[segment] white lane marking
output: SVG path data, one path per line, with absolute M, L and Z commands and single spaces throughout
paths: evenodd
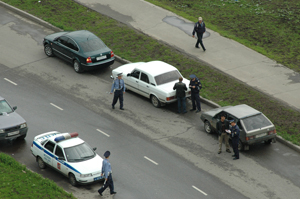
M 18 85 L 16 83 L 6 78 L 3 79 L 11 83 L 11 84 Z
M 50 104 L 60 110 L 64 110 L 63 109 L 52 103 L 50 103 Z
M 146 156 L 144 156 L 144 158 L 156 165 L 157 165 L 159 164 Z
M 207 196 L 207 194 L 198 188 L 193 185 L 192 187 L 206 196 Z
M 96 129 L 97 131 L 103 134 L 108 137 L 109 137 L 111 136 L 107 134 L 99 129 Z

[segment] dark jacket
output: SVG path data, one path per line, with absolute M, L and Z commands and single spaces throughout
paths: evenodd
M 192 93 L 199 93 L 199 92 L 202 87 L 201 83 L 197 77 L 195 80 L 195 81 L 190 80 L 190 82 L 189 86 L 191 90 Z M 195 86 L 195 88 L 192 88 L 192 86 Z
M 204 33 L 206 30 L 205 25 L 206 24 L 202 21 L 201 25 L 199 22 L 199 21 L 195 23 L 192 35 L 195 35 L 195 31 L 197 33 Z
M 231 135 L 232 139 L 235 139 L 233 140 L 237 139 L 238 141 L 240 133 L 240 129 L 239 129 L 238 125 L 234 125 L 236 126 L 230 128 L 231 132 Z
M 225 129 L 229 130 L 229 122 L 225 119 L 223 123 L 221 120 L 217 122 L 216 128 L 219 135 L 223 134 L 221 133 L 226 133 L 225 130 Z M 224 129 L 222 131 L 222 125 L 224 125 Z
M 187 88 L 185 83 L 181 82 L 177 82 L 177 84 L 176 82 L 173 88 L 173 90 L 176 90 L 176 97 L 178 97 L 182 98 L 186 96 L 185 91 L 187 91 Z

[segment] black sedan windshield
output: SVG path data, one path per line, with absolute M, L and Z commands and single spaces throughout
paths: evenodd
M 13 111 L 9 105 L 5 100 L 1 100 L 0 103 L 0 115 L 2 115 L 4 113 L 9 113 L 13 112 Z
M 155 77 L 156 84 L 159 85 L 163 84 L 177 80 L 179 79 L 177 78 L 181 77 L 180 73 L 176 70 L 173 70 L 175 71 L 172 71 L 159 75 Z
M 90 148 L 88 144 L 84 143 L 79 145 L 67 148 L 64 149 L 68 162 L 79 162 L 87 160 L 92 158 L 96 155 L 94 151 Z

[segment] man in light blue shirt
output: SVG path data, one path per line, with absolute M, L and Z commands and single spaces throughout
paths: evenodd
M 110 194 L 116 194 L 116 192 L 114 190 L 114 186 L 112 176 L 112 171 L 110 163 L 108 159 L 110 156 L 110 151 L 106 151 L 104 154 L 105 159 L 103 160 L 102 165 L 102 169 L 101 176 L 103 176 L 104 174 L 105 179 L 104 184 L 98 191 L 98 193 L 102 196 L 103 191 L 108 187 L 110 188 Z
M 114 96 L 112 104 L 112 109 L 116 108 L 114 107 L 118 100 L 119 98 L 120 105 L 120 109 L 123 110 L 124 110 L 123 105 L 123 93 L 125 93 L 125 84 L 123 79 L 122 78 L 122 73 L 120 73 L 116 76 L 118 76 L 113 82 L 110 94 L 112 94 L 114 91 Z

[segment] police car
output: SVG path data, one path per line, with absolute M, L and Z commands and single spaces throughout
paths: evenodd
M 42 134 L 35 137 L 32 144 L 31 149 L 32 154 L 35 156 L 39 167 L 43 169 L 49 166 L 53 168 L 68 177 L 71 185 L 75 186 L 78 184 L 85 184 L 100 180 L 104 177 L 101 177 L 102 163 L 103 159 L 95 152 L 96 148 L 92 148 L 84 141 L 78 137 L 78 133 L 62 133 L 55 131 Z

